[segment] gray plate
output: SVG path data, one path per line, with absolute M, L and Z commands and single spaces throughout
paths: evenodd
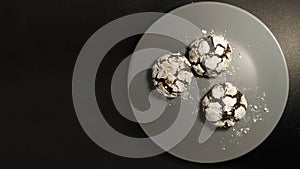
M 138 43 L 135 51 L 147 48 L 158 48 L 173 52 L 184 52 L 186 45 L 190 43 L 194 39 L 205 35 L 200 30 L 214 31 L 217 34 L 223 34 L 227 40 L 231 43 L 234 49 L 234 58 L 229 68 L 226 72 L 214 79 L 196 78 L 199 90 L 199 97 L 201 98 L 208 91 L 209 87 L 219 82 L 229 81 L 238 87 L 241 91 L 245 93 L 249 106 L 247 112 L 246 117 L 231 128 L 226 130 L 220 129 L 215 130 L 205 123 L 201 109 L 197 112 L 196 120 L 190 131 L 182 141 L 174 147 L 168 151 L 171 155 L 190 161 L 204 163 L 220 162 L 236 158 L 249 152 L 263 142 L 276 126 L 284 110 L 286 104 L 288 93 L 288 71 L 282 51 L 278 43 L 273 35 L 265 25 L 253 15 L 239 8 L 227 4 L 212 2 L 201 2 L 187 5 L 177 8 L 169 13 L 178 16 L 187 20 L 199 28 L 200 32 L 195 31 L 191 28 L 182 29 L 181 27 L 167 23 L 171 20 L 167 17 L 162 17 L 149 28 L 148 32 L 165 31 L 169 33 L 170 37 L 159 35 L 145 34 Z M 153 89 L 148 69 L 137 74 L 130 85 L 129 95 L 131 103 L 135 108 L 142 111 L 148 109 L 150 105 L 148 99 L 148 95 Z M 177 98 L 168 102 L 166 107 L 162 115 L 152 122 L 140 123 L 144 131 L 150 136 L 154 136 L 168 129 L 177 116 L 180 105 L 181 98 Z M 133 55 L 130 62 L 129 74 L 131 73 L 132 67 L 137 65 L 141 60 L 142 55 Z M 153 52 L 154 56 L 145 58 L 145 62 L 150 65 L 160 56 L 157 52 Z M 199 142 L 200 132 L 203 132 L 206 138 Z M 184 39 L 186 41 L 181 43 L 176 39 Z M 198 100 L 200 98 L 194 98 L 193 101 Z

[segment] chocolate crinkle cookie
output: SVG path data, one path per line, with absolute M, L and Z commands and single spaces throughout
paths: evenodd
M 174 98 L 178 96 L 187 89 L 188 85 L 191 83 L 193 75 L 190 68 L 190 64 L 186 57 L 182 56 L 182 55 L 178 53 L 176 54 L 167 54 L 159 58 L 153 66 L 152 69 L 152 79 L 155 86 L 160 93 L 169 98 Z
M 207 77 L 215 77 L 219 74 L 227 69 L 232 59 L 232 49 L 228 41 L 224 39 L 224 36 L 210 35 L 206 37 L 203 37 L 194 41 L 190 46 L 189 56 L 189 60 L 192 65 L 192 69 L 194 70 L 197 75 Z
M 246 99 L 244 95 L 239 89 L 228 82 L 220 84 L 214 86 L 205 96 L 202 101 L 203 110 L 205 114 L 205 118 L 209 121 L 214 125 L 218 127 L 222 127 L 226 128 L 229 127 L 234 126 L 236 122 L 243 118 L 245 116 L 247 107 L 247 103 Z

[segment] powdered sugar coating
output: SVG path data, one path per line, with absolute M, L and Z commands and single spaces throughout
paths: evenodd
M 220 84 L 214 86 L 205 96 L 202 101 L 203 110 L 205 114 L 206 119 L 212 123 L 214 125 L 218 127 L 230 127 L 235 125 L 235 123 L 244 117 L 246 113 L 247 106 L 247 102 L 245 96 L 239 90 L 239 89 L 228 82 Z
M 153 82 L 159 92 L 163 94 L 165 96 L 169 98 L 174 98 L 178 96 L 187 89 L 187 86 L 191 83 L 193 75 L 190 68 L 191 64 L 189 62 L 185 57 L 178 53 L 174 54 L 168 54 L 163 56 L 159 58 L 153 66 L 152 69 L 152 76 Z
M 189 56 L 189 60 L 192 65 L 192 69 L 196 72 L 195 73 L 201 76 L 210 77 L 215 77 L 219 74 L 227 69 L 232 59 L 232 51 L 231 47 L 229 43 L 223 36 L 210 35 L 207 37 L 203 37 L 194 41 L 190 46 Z

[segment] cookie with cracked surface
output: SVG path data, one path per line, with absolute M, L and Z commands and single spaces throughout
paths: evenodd
M 157 90 L 165 96 L 169 98 L 174 98 L 178 96 L 187 89 L 188 85 L 191 83 L 193 75 L 191 71 L 190 66 L 191 66 L 187 58 L 182 55 L 178 53 L 174 54 L 167 54 L 159 58 L 153 66 L 152 69 L 152 79 L 153 83 Z
M 189 60 L 192 66 L 192 68 L 197 75 L 207 77 L 215 77 L 219 74 L 225 71 L 229 66 L 232 59 L 232 49 L 228 41 L 222 36 L 212 35 L 208 35 L 210 36 L 200 38 L 196 40 L 190 45 L 189 56 Z
M 247 103 L 246 99 L 244 95 L 239 89 L 228 82 L 225 83 L 219 84 L 218 84 L 213 87 L 204 97 L 202 101 L 203 111 L 205 114 L 205 118 L 209 121 L 214 125 L 218 127 L 226 127 L 224 128 L 230 127 L 235 125 L 235 123 L 242 119 L 245 116 L 247 107 Z

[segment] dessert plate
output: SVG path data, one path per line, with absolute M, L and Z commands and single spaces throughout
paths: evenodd
M 136 52 L 146 49 L 154 49 L 146 54 L 133 54 L 130 61 L 129 74 L 129 98 L 132 108 L 141 111 L 147 111 L 148 115 L 152 113 L 157 115 L 157 112 L 151 112 L 151 106 L 155 106 L 149 100 L 149 94 L 152 93 L 153 97 L 165 104 L 164 111 L 154 119 L 145 121 L 140 123 L 141 127 L 149 137 L 157 135 L 170 128 L 180 112 L 187 116 L 191 115 L 195 117 L 195 121 L 190 124 L 181 123 L 183 128 L 187 125 L 191 125 L 191 129 L 177 145 L 165 150 L 169 153 L 179 158 L 194 162 L 205 163 L 219 162 L 233 159 L 241 156 L 251 151 L 265 140 L 273 130 L 279 121 L 283 113 L 287 101 L 289 86 L 287 66 L 280 46 L 271 31 L 258 19 L 247 11 L 234 6 L 222 3 L 212 2 L 200 2 L 186 5 L 171 11 L 168 14 L 179 18 L 179 22 L 173 17 L 164 16 L 157 20 L 140 39 L 135 49 Z M 175 52 L 185 53 L 188 45 L 195 39 L 212 33 L 217 34 L 222 34 L 231 44 L 233 48 L 233 59 L 228 70 L 216 78 L 207 78 L 195 77 L 197 96 L 194 95 L 195 93 L 194 89 L 190 89 L 186 94 L 176 99 L 166 100 L 155 93 L 151 79 L 151 69 L 149 69 L 156 59 L 168 52 Z M 245 95 L 247 99 L 248 105 L 247 113 L 245 118 L 235 124 L 235 126 L 228 129 L 217 129 L 206 123 L 199 102 L 204 95 L 213 85 L 226 81 L 230 82 L 239 88 Z M 181 102 L 193 102 L 192 109 L 184 110 L 180 110 Z M 144 61 L 148 68 L 135 74 L 137 64 Z M 166 32 L 161 35 L 153 34 L 153 32 Z M 176 135 L 182 131 L 173 131 L 172 135 Z M 155 144 L 161 145 L 155 140 Z

